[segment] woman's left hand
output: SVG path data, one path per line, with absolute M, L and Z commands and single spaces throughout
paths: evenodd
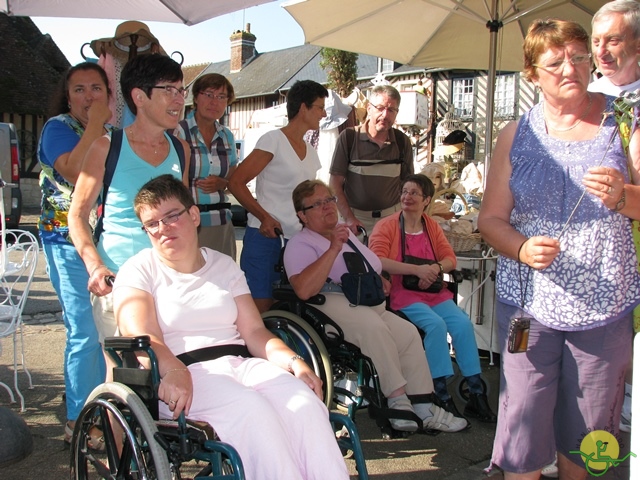
M 599 166 L 601 167 L 593 167 L 589 168 L 588 173 L 584 175 L 582 182 L 588 192 L 599 198 L 608 209 L 615 210 L 618 203 L 621 199 L 625 183 L 625 179 L 621 172 L 613 168 Z
M 324 397 L 322 387 L 323 382 L 307 364 L 307 363 L 301 360 L 298 360 L 293 363 L 292 368 L 294 376 L 303 381 L 309 388 L 313 390 L 320 400 L 324 401 Z
M 195 180 L 195 186 L 203 191 L 203 193 L 210 194 L 227 188 L 228 181 L 225 179 L 218 176 L 212 175 L 203 178 L 199 178 Z

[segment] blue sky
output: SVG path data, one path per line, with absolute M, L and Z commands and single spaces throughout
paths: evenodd
M 229 36 L 235 31 L 243 28 L 246 23 L 251 23 L 251 32 L 257 37 L 256 48 L 259 52 L 266 52 L 304 44 L 304 36 L 302 30 L 289 14 L 280 6 L 281 2 L 272 2 L 212 19 L 194 26 L 157 22 L 145 22 L 167 52 L 180 51 L 184 56 L 184 65 L 191 65 L 199 63 L 220 61 L 229 59 L 230 53 Z M 97 38 L 112 37 L 122 20 L 112 20 L 31 17 L 42 33 L 49 33 L 72 65 L 81 62 L 80 48 L 85 43 Z M 84 50 L 85 56 L 94 55 L 88 46 Z

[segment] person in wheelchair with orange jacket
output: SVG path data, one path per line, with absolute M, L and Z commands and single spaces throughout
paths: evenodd
M 416 421 L 402 418 L 390 418 L 391 425 L 396 430 L 413 432 L 420 429 L 456 432 L 465 429 L 469 423 L 463 418 L 457 417 L 432 403 L 433 385 L 418 331 L 410 323 L 385 309 L 384 295 L 379 305 L 357 305 L 348 300 L 339 284 L 343 276 L 348 270 L 345 258 L 351 263 L 362 255 L 379 275 L 381 268 L 380 260 L 352 234 L 346 224 L 339 224 L 336 198 L 326 184 L 319 180 L 308 180 L 299 184 L 294 190 L 292 196 L 297 215 L 303 226 L 302 231 L 289 240 L 284 253 L 284 266 L 296 295 L 304 301 L 320 293 L 325 296 L 325 303 L 314 306 L 335 321 L 343 330 L 345 340 L 358 346 L 364 354 L 370 357 L 379 375 L 380 386 L 390 409 L 413 412 L 423 424 L 417 426 Z
M 234 447 L 242 459 L 248 479 L 349 479 L 349 474 L 329 421 L 329 412 L 321 400 L 322 382 L 298 355 L 267 330 L 252 299 L 243 273 L 230 257 L 210 249 L 198 247 L 199 212 L 188 189 L 178 180 L 169 175 L 163 175 L 146 183 L 135 197 L 134 208 L 154 248 L 144 250 L 128 260 L 119 271 L 113 288 L 115 313 L 120 334 L 126 336 L 148 335 L 157 358 L 161 380 L 158 391 L 160 418 L 176 418 L 183 411 L 191 419 L 209 423 L 221 439 Z
M 454 303 L 452 292 L 445 287 L 442 281 L 442 275 L 451 271 L 456 267 L 456 256 L 441 227 L 425 213 L 435 193 L 434 185 L 426 175 L 416 174 L 403 179 L 400 195 L 401 211 L 382 220 L 376 225 L 369 239 L 369 247 L 380 258 L 383 270 L 392 275 L 390 297 L 391 308 L 404 314 L 413 323 L 425 333 L 423 343 L 433 379 L 435 391 L 442 407 L 455 414 L 460 415 L 447 389 L 447 378 L 454 374 L 446 333 L 451 335 L 457 362 L 469 388 L 469 400 L 464 410 L 464 416 L 495 424 L 496 416 L 489 406 L 483 382 L 480 376 L 481 369 L 474 329 L 470 319 L 466 313 Z

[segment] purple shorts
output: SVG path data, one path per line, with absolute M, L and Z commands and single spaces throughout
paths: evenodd
M 584 463 L 580 455 L 568 453 L 577 450 L 586 434 L 594 430 L 606 430 L 615 436 L 619 435 L 619 421 L 624 389 L 624 377 L 632 352 L 632 313 L 610 324 L 585 331 L 567 332 L 551 329 L 532 319 L 527 353 L 510 354 L 505 350 L 509 320 L 522 312 L 518 308 L 497 302 L 496 306 L 501 350 L 501 377 L 498 419 L 491 462 L 509 473 L 524 473 L 539 470 L 553 461 L 555 451 L 559 452 L 584 469 Z

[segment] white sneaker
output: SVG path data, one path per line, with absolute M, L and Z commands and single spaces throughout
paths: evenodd
M 558 476 L 557 457 L 553 462 L 542 469 L 541 474 L 546 477 L 553 478 L 558 478 Z
M 437 430 L 451 433 L 460 431 L 465 429 L 468 423 L 466 419 L 462 418 L 456 417 L 451 413 L 433 404 L 432 405 L 429 410 L 430 410 L 431 415 L 423 418 L 423 428 Z

